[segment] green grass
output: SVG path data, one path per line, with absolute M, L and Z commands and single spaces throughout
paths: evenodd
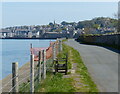
M 26 92 L 30 92 L 30 83 L 28 82 L 26 82 L 19 85 L 19 93 Z
M 62 78 L 63 75 L 59 73 L 55 74 L 57 75 L 50 74 L 52 73 L 47 73 L 47 77 L 43 82 L 42 80 L 42 84 L 41 82 L 36 90 L 36 92 L 74 92 L 75 90 L 73 86 L 72 88 L 72 83 L 70 83 L 74 80 L 70 78 Z
M 63 39 L 62 42 L 64 42 L 68 40 L 69 39 Z

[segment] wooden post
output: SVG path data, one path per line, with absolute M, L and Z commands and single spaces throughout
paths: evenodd
M 32 42 L 30 45 L 30 48 L 32 48 Z
M 58 63 L 58 60 L 56 58 L 55 63 L 55 75 L 58 71 L 58 65 L 57 67 Z
M 30 56 L 30 91 L 31 93 L 34 92 L 34 55 L 32 53 Z
M 56 45 L 56 56 L 59 52 L 59 38 L 57 38 Z
M 13 78 L 12 83 L 12 88 L 13 88 L 12 92 L 18 92 L 18 62 L 13 62 L 12 65 L 12 80 Z
M 68 63 L 67 65 L 68 61 L 68 53 L 66 53 L 66 66 L 65 70 L 66 68 L 65 75 L 67 75 L 68 67 L 67 69 Z
M 60 51 L 62 51 L 62 40 L 60 40 Z
M 31 53 L 32 55 L 32 42 L 30 45 Z
M 44 55 L 43 62 L 43 79 L 47 78 L 46 77 L 46 50 L 43 50 L 43 54 L 44 52 L 43 57 Z
M 58 40 L 56 43 L 56 55 L 57 55 L 59 51 L 58 44 Z
M 58 41 L 58 49 L 60 53 L 62 50 L 62 40 L 60 38 Z
M 60 51 L 60 38 L 58 41 L 58 54 Z
M 40 50 L 39 52 L 39 56 L 38 65 L 38 81 L 40 84 L 41 78 L 41 59 L 42 55 Z
M 53 44 L 53 60 L 57 59 L 56 58 L 56 44 Z

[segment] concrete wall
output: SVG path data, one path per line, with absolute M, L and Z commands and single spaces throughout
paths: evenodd
M 79 40 L 90 43 L 102 43 L 111 45 L 115 45 L 120 46 L 120 34 L 115 34 L 111 35 L 93 35 L 95 36 L 91 35 L 85 36 L 81 36 L 77 39 Z

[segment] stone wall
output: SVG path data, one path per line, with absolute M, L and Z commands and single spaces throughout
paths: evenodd
M 95 35 L 81 36 L 79 37 L 78 40 L 90 43 L 98 43 L 111 45 L 115 45 L 120 46 L 120 34 L 110 34 L 112 35 L 108 34 L 110 35 Z
M 70 34 L 63 33 L 51 32 L 47 32 L 49 33 L 45 33 L 43 36 L 43 38 L 61 38 L 70 37 Z

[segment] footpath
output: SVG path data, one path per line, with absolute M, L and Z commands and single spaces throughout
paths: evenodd
M 72 47 L 79 52 L 85 65 L 87 68 L 90 74 L 90 75 L 100 91 L 101 92 L 118 92 L 118 79 L 119 81 L 118 76 L 118 60 L 119 54 L 115 52 L 112 50 L 110 50 L 104 47 L 92 45 L 82 44 L 78 42 L 77 42 L 73 39 L 66 41 L 65 44 L 67 45 L 71 47 Z

